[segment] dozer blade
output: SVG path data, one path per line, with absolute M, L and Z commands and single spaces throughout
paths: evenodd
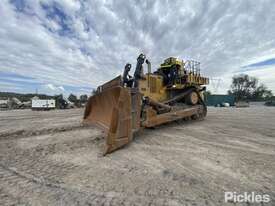
M 132 119 L 131 114 L 131 94 L 129 88 L 124 88 L 120 86 L 109 88 L 89 98 L 85 109 L 84 118 L 84 123 L 94 125 L 104 130 L 105 134 L 106 144 L 104 150 L 104 155 L 110 153 L 132 141 L 132 132 L 131 123 Z

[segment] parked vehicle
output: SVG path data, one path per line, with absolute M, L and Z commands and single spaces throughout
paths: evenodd
M 33 99 L 32 102 L 32 107 L 31 105 L 32 110 L 46 110 L 55 109 L 56 107 L 56 101 L 53 99 L 42 100 L 40 99 Z

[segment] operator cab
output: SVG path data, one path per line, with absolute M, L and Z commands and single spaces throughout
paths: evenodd
M 208 78 L 202 77 L 200 73 L 200 62 L 189 60 L 184 61 L 174 57 L 170 57 L 166 59 L 165 58 L 164 63 L 161 64 L 159 69 L 155 72 L 154 73 L 162 76 L 164 81 L 163 82 L 164 86 L 166 86 L 168 90 L 169 89 L 182 89 L 183 87 L 193 85 L 191 84 L 197 85 L 201 85 L 208 84 Z
M 178 83 L 182 83 L 179 81 L 181 76 L 186 73 L 184 69 L 184 62 L 174 57 L 170 57 L 166 59 L 165 58 L 164 63 L 161 64 L 159 69 L 153 74 L 156 74 L 161 75 L 163 78 L 163 82 L 164 86 L 171 87 L 172 87 Z

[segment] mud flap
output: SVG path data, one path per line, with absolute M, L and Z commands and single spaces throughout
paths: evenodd
M 131 93 L 129 88 L 124 88 L 120 86 L 117 86 L 112 88 L 107 89 L 89 98 L 88 102 L 86 105 L 84 116 L 84 123 L 87 124 L 94 125 L 102 129 L 105 133 L 105 139 L 106 143 L 103 151 L 104 155 L 110 153 L 119 148 L 127 144 L 132 141 L 132 132 L 131 101 Z

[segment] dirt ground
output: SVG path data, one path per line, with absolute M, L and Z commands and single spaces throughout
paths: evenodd
M 263 205 L 275 205 L 275 107 L 253 106 L 249 108 L 209 108 L 208 116 L 204 121 L 188 122 L 178 122 L 162 126 L 157 129 L 146 130 L 134 139 L 131 144 L 113 154 L 102 157 L 100 151 L 103 141 L 101 131 L 94 128 L 81 126 L 82 109 L 47 111 L 14 110 L 14 111 L 0 111 L 0 205 L 167 205 L 241 205 L 243 204 L 224 203 L 224 191 L 234 191 L 238 193 L 251 192 L 270 195 L 272 201 Z M 254 205 L 246 203 L 242 205 Z

